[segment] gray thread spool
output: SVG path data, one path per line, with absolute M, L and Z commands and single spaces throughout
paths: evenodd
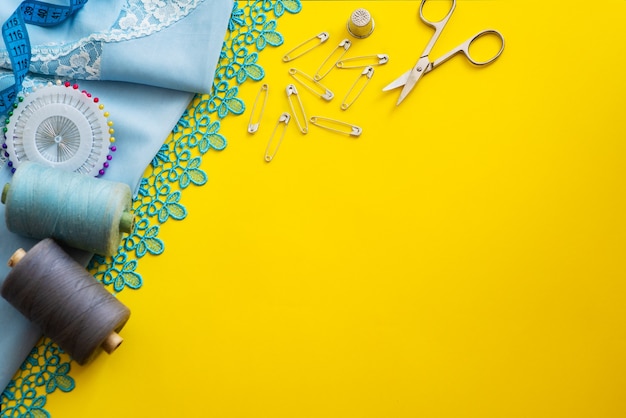
M 12 269 L 7 276 L 0 292 L 5 299 L 32 322 L 41 328 L 42 333 L 52 339 L 75 360 L 82 365 L 87 363 L 95 357 L 101 348 L 110 355 L 123 341 L 118 333 L 126 323 L 130 316 L 130 310 L 110 293 L 81 266 L 76 262 L 51 238 L 39 242 L 28 253 L 21 249 L 15 252 L 8 262 Z
M 17 234 L 38 239 L 53 238 L 69 246 L 109 257 L 117 252 L 123 233 L 131 233 L 135 219 L 130 211 L 132 200 L 129 185 L 96 178 L 30 162 L 25 162 L 16 170 L 11 182 L 5 185 L 0 200 L 6 205 L 5 216 L 7 228 Z

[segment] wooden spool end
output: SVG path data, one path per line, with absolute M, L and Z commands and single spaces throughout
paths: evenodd
M 21 248 L 17 250 L 16 250 L 12 256 L 10 258 L 8 262 L 8 266 L 12 268 L 19 263 L 26 254 L 26 251 Z
M 105 340 L 101 345 L 101 346 L 106 353 L 111 354 L 123 343 L 123 338 L 117 333 L 116 332 L 112 332 Z
M 10 188 L 10 183 L 6 183 L 4 186 L 2 191 L 0 200 L 2 204 L 4 204 L 6 203 L 6 199 Z
M 130 234 L 134 228 L 134 224 L 135 220 L 134 217 L 132 213 L 128 211 L 124 211 L 120 219 L 119 230 L 123 233 L 128 233 Z

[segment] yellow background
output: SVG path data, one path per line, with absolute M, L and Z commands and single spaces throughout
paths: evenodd
M 505 34 L 506 48 L 499 60 L 486 68 L 475 68 L 459 55 L 424 78 L 400 107 L 394 106 L 399 91 L 383 93 L 380 89 L 414 64 L 433 31 L 417 20 L 418 1 L 303 1 L 303 12 L 279 19 L 278 29 L 285 37 L 284 45 L 260 53 L 271 93 L 259 133 L 247 135 L 248 116 L 261 83 L 245 83 L 240 92 L 248 107 L 245 115 L 223 119 L 221 132 L 230 141 L 225 151 L 206 154 L 203 166 L 210 178 L 206 186 L 184 190 L 183 201 L 190 213 L 185 221 L 166 223 L 160 232 L 167 248 L 162 256 L 141 259 L 139 269 L 146 283 L 138 292 L 124 291 L 120 297 L 134 312 L 123 333 L 125 344 L 112 356 L 102 356 L 87 367 L 72 367 L 77 386 L 73 393 L 50 395 L 47 406 L 53 417 L 213 417 L 228 418 L 411 417 L 438 418 L 595 417 L 626 417 L 626 195 L 625 191 L 626 2 L 619 0 L 580 1 L 462 1 L 431 55 L 437 57 L 481 29 L 493 27 Z M 388 53 L 391 62 L 378 68 L 364 93 L 347 112 L 338 105 L 359 71 L 334 70 L 323 81 L 337 96 L 328 104 L 299 89 L 307 112 L 357 123 L 365 130 L 359 139 L 311 128 L 305 137 L 292 122 L 274 162 L 263 162 L 264 149 L 279 114 L 290 109 L 283 88 L 292 81 L 280 57 L 303 40 L 325 30 L 332 36 L 328 42 L 292 65 L 311 74 L 344 36 L 348 16 L 356 7 L 367 7 L 377 24 L 371 37 L 354 41 L 348 56 Z

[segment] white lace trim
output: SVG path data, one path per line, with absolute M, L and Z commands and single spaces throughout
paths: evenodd
M 184 18 L 201 4 L 205 0 L 127 0 L 121 11 L 117 20 L 108 31 L 95 33 L 74 42 L 61 45 L 40 45 L 32 47 L 31 68 L 32 72 L 48 75 L 54 75 L 79 79 L 96 80 L 100 79 L 100 59 L 102 51 L 102 43 L 126 41 L 143 37 L 150 35 L 170 26 Z M 3 48 L 0 52 L 0 67 L 10 69 L 11 65 L 7 51 Z
M 5 150 L 2 148 L 0 148 L 0 170 L 5 165 L 9 158 L 5 157 Z M 2 142 L 4 142 L 3 140 Z

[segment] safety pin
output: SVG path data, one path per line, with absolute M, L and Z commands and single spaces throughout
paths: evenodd
M 341 41 L 338 45 L 328 56 L 322 63 L 315 74 L 314 77 L 315 80 L 318 81 L 325 77 L 336 65 L 336 64 L 345 54 L 351 45 L 351 41 L 346 38 Z M 335 62 L 325 73 L 321 74 L 320 73 L 322 69 L 332 56 L 336 54 L 339 49 L 343 48 L 343 50 L 340 54 Z
M 257 132 L 264 112 L 269 93 L 269 88 L 268 84 L 263 84 L 258 92 L 254 103 L 251 111 L 249 123 L 248 127 L 248 131 L 251 135 Z M 259 113 L 257 122 L 253 122 L 256 108 L 260 98 L 262 94 L 264 94 L 261 108 Z
M 347 58 L 337 62 L 336 65 L 338 68 L 347 69 L 364 68 L 362 67 L 384 65 L 389 61 L 389 56 L 386 54 L 377 54 L 373 55 L 362 56 Z M 346 65 L 346 63 L 350 63 L 362 61 L 370 61 L 373 60 L 373 62 L 368 62 L 364 64 L 354 65 Z
M 357 137 L 361 135 L 363 129 L 358 126 L 354 125 L 341 121 L 319 116 L 312 116 L 310 119 L 311 123 L 321 128 L 325 129 L 339 133 Z M 332 126 L 335 125 L 345 129 L 343 130 L 339 129 Z
M 289 84 L 286 89 L 287 97 L 294 117 L 300 131 L 305 135 L 308 131 L 308 122 L 304 108 L 301 100 L 295 85 Z M 292 96 L 296 96 L 300 112 L 302 116 L 304 123 L 304 127 L 299 118 L 293 102 Z
M 333 100 L 334 93 L 317 81 L 307 74 L 301 71 L 294 68 L 289 69 L 289 74 L 297 81 L 301 84 L 308 90 L 319 97 L 327 101 Z M 314 88 L 310 85 L 316 86 L 317 90 Z
M 267 145 L 264 158 L 266 162 L 271 162 L 275 156 L 281 144 L 285 134 L 288 125 L 291 118 L 290 114 L 284 111 L 280 116 L 273 130 Z M 284 124 L 282 133 L 272 153 L 270 155 L 270 151 L 274 136 L 278 127 L 282 122 Z
M 341 110 L 347 110 L 357 99 L 361 94 L 371 79 L 374 73 L 374 68 L 368 65 L 362 72 L 352 85 L 345 97 L 341 105 Z M 352 93 L 355 87 L 363 78 L 365 82 L 352 100 L 348 102 L 348 98 Z
M 329 39 L 329 32 L 322 32 L 317 35 L 303 42 L 295 47 L 283 56 L 282 61 L 287 62 L 294 60 L 299 57 L 307 53 L 318 46 L 322 45 L 326 41 Z M 312 41 L 318 39 L 320 41 L 308 49 L 294 56 L 289 56 L 294 52 Z

